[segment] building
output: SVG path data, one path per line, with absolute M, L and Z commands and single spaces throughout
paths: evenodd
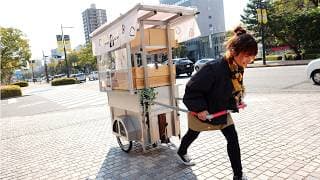
M 207 36 L 210 34 L 225 32 L 225 24 L 224 11 L 223 0 L 160 0 L 160 3 L 163 4 L 176 5 L 180 6 L 193 7 L 197 8 L 198 12 L 201 12 L 198 16 L 197 21 L 201 34 L 201 36 Z
M 96 29 L 103 24 L 107 22 L 106 11 L 107 10 L 101 9 L 96 9 L 96 8 L 95 4 L 91 4 L 91 7 L 87 9 L 83 12 L 82 13 L 83 24 L 84 28 L 85 38 L 86 43 L 90 43 L 90 39 L 89 35 Z
M 56 59 L 64 59 L 64 53 L 59 51 L 58 49 L 51 49 L 51 58 Z
M 225 40 L 225 26 L 224 9 L 223 0 L 160 0 L 160 4 L 165 4 L 181 6 L 192 7 L 196 8 L 200 13 L 197 18 L 197 22 L 201 33 L 201 37 L 197 38 L 181 43 L 183 45 L 187 48 L 188 52 L 188 57 L 194 61 L 198 59 L 205 58 L 218 58 L 225 52 L 223 44 Z

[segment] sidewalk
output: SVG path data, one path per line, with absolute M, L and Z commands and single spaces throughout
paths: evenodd
M 265 67 L 283 66 L 287 66 L 300 65 L 306 65 L 311 61 L 313 60 L 290 60 L 282 61 L 284 60 L 272 61 L 266 61 L 266 65 L 263 65 L 263 61 L 261 60 L 257 61 L 256 61 L 252 64 L 248 64 L 248 68 Z

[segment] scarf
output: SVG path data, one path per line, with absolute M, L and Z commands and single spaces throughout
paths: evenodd
M 235 101 L 237 105 L 241 104 L 244 96 L 245 90 L 245 89 L 243 85 L 243 78 L 244 68 L 240 66 L 237 65 L 233 59 L 229 59 L 228 62 L 229 68 L 231 72 L 231 78 L 233 86 L 233 90 L 232 95 L 235 100 Z

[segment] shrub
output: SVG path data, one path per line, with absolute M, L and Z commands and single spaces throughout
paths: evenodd
M 77 80 L 73 78 L 57 78 L 59 79 L 54 79 L 51 83 L 52 86 L 66 85 L 71 84 L 76 84 L 77 82 Z
M 295 60 L 295 56 L 297 55 L 294 54 L 285 54 L 286 58 L 286 60 Z
M 17 82 L 10 84 L 13 85 L 17 85 L 21 87 L 27 87 L 28 86 L 28 82 L 24 81 L 19 81 L 21 82 Z
M 20 86 L 16 85 L 8 85 L 6 86 L 1 86 L 1 99 L 13 97 L 20 96 L 22 96 L 22 94 Z
M 318 54 L 304 54 L 304 59 L 309 60 L 313 59 L 320 58 L 320 53 Z
M 281 60 L 282 58 L 282 56 L 278 55 L 268 55 L 267 57 L 266 55 L 266 60 L 272 61 L 277 60 Z

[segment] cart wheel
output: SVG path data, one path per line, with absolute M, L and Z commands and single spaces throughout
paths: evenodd
M 128 141 L 121 137 L 122 136 L 118 136 L 116 137 L 118 142 L 118 143 L 120 147 L 124 152 L 129 153 L 129 152 L 132 148 L 132 141 Z

